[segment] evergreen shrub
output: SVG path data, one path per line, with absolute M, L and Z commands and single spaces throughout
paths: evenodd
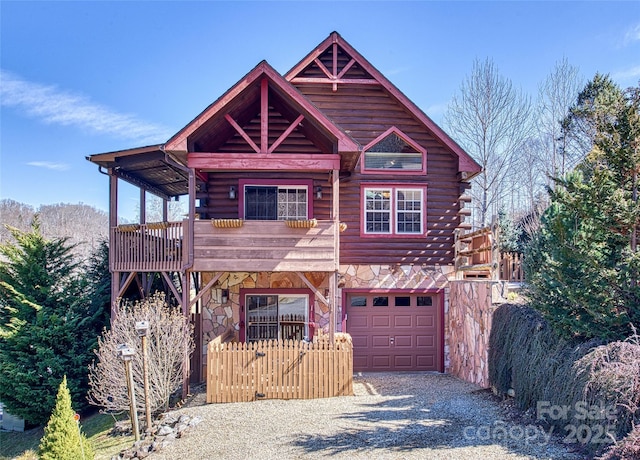
M 70 394 L 65 376 L 60 384 L 57 395 L 56 403 L 39 445 L 38 456 L 39 460 L 89 460 L 95 457 L 92 447 L 80 429 L 79 422 L 74 419 L 75 413 L 72 407 Z

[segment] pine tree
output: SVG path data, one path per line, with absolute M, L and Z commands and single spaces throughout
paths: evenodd
M 57 394 L 56 403 L 39 445 L 38 454 L 39 459 L 44 460 L 86 460 L 94 458 L 94 453 L 91 445 L 82 432 L 81 432 L 79 423 L 74 419 L 75 414 L 72 408 L 70 395 L 65 375 L 60 385 Z
M 91 303 L 87 296 L 87 283 L 80 274 L 79 265 L 73 259 L 72 248 L 65 239 L 46 240 L 41 233 L 36 219 L 30 232 L 9 228 L 16 242 L 0 245 L 0 254 L 7 260 L 0 265 L 0 399 L 9 411 L 33 424 L 44 424 L 55 403 L 56 390 L 63 375 L 67 375 L 70 390 L 76 407 L 80 409 L 87 406 L 86 395 L 88 386 L 87 367 L 92 358 L 92 352 L 104 323 L 103 309 L 97 307 Z
M 527 259 L 527 274 L 533 306 L 539 309 L 561 334 L 569 338 L 586 338 L 621 339 L 632 333 L 628 323 L 640 324 L 640 255 L 637 242 L 640 219 L 639 193 L 640 153 L 638 149 L 640 138 L 640 87 L 617 93 L 598 79 L 587 86 L 580 100 L 607 100 L 609 104 L 601 104 L 587 124 L 595 129 L 593 149 L 573 173 L 557 180 L 558 186 L 551 194 L 552 204 L 543 215 L 541 229 L 533 239 Z M 606 98 L 592 94 L 596 85 L 607 89 Z

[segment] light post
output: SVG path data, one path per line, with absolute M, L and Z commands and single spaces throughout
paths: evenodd
M 135 394 L 135 393 L 131 360 L 135 354 L 135 350 L 125 343 L 118 345 L 117 350 L 118 354 L 122 359 L 124 364 L 128 391 L 130 402 L 130 416 L 132 424 L 132 429 L 136 441 L 140 440 Z
M 152 424 L 151 411 L 149 393 L 149 384 L 148 361 L 147 334 L 149 327 L 149 321 L 140 321 L 135 323 L 135 329 L 137 333 L 141 338 L 142 343 L 143 361 L 143 380 L 145 404 L 146 428 L 147 432 L 151 430 Z

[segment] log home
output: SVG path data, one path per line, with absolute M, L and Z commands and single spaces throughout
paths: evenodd
M 336 331 L 348 331 L 353 337 L 355 371 L 444 370 L 444 329 L 445 289 L 453 268 L 455 228 L 466 228 L 464 202 L 470 179 L 481 170 L 478 164 L 422 111 L 335 31 L 283 76 L 264 60 L 164 144 L 88 156 L 110 179 L 110 259 L 113 302 L 135 286 L 144 295 L 154 279 L 162 278 L 185 312 L 194 321 L 197 349 L 192 359 L 192 381 L 203 380 L 206 344 L 221 334 L 233 334 L 238 341 L 312 337 L 321 330 L 331 335 Z M 141 221 L 134 225 L 118 225 L 118 180 L 129 182 L 141 189 Z M 144 198 L 147 191 L 164 199 L 164 221 L 146 223 Z M 166 202 L 179 196 L 188 198 L 189 214 L 183 221 L 169 222 L 166 218 Z

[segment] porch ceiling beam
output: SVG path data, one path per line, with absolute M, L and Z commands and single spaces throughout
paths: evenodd
M 167 283 L 173 294 L 175 298 L 179 303 L 182 307 L 183 302 L 182 301 L 182 296 L 177 290 L 173 282 L 166 272 L 160 272 Z
M 117 167 L 112 169 L 114 175 L 123 180 L 133 185 L 146 190 L 163 199 L 169 200 L 170 196 L 157 187 Z
M 295 272 L 300 279 L 309 287 L 309 289 L 313 291 L 316 297 L 317 298 L 323 303 L 328 306 L 330 305 L 328 299 L 324 297 L 324 295 L 306 278 L 302 272 Z
M 218 281 L 222 274 L 223 273 L 217 273 L 198 293 L 189 303 L 187 309 L 190 309 L 203 295 L 209 291 L 214 284 Z
M 268 150 L 269 155 L 285 140 L 304 118 L 304 115 L 299 115 L 296 119 L 281 135 L 271 146 Z
M 165 157 L 164 152 L 158 150 L 154 152 L 144 153 L 140 154 L 121 157 L 115 159 L 115 166 L 132 166 L 137 165 L 142 163 L 146 163 L 156 161 L 164 161 Z
M 336 154 L 284 154 L 280 155 L 252 154 L 205 153 L 189 153 L 189 167 L 204 170 L 249 170 L 258 171 L 291 170 L 326 171 L 340 169 L 340 155 Z
M 241 136 L 249 145 L 256 153 L 260 153 L 262 151 L 260 149 L 250 137 L 236 121 L 228 114 L 225 114 L 225 118 Z M 194 166 L 189 165 L 190 167 Z

